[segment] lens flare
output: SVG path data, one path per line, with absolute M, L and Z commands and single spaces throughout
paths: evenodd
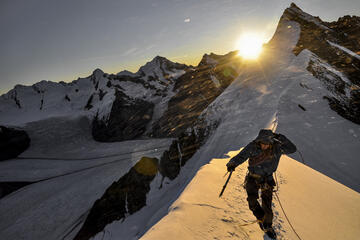
M 238 55 L 244 58 L 245 59 L 253 59 L 253 60 L 258 58 L 262 50 L 262 48 L 263 42 L 262 37 L 257 34 L 253 34 L 247 33 L 249 34 L 243 34 L 239 39 L 237 43 L 236 47 L 239 51 Z

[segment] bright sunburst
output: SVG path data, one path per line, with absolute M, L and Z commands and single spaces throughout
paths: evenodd
M 242 57 L 245 59 L 257 59 L 260 54 L 262 50 L 262 46 L 263 42 L 262 37 L 256 34 L 252 34 L 248 33 L 249 34 L 243 34 L 238 41 L 236 47 L 239 51 L 238 55 Z

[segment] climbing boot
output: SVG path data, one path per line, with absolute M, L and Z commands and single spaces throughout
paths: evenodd
M 269 228 L 268 228 L 264 230 L 266 235 L 270 238 L 272 239 L 276 239 L 276 233 L 272 227 L 271 227 Z

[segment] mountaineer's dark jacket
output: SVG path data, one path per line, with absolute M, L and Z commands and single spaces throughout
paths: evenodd
M 296 146 L 288 139 L 284 135 L 280 134 L 276 134 L 269 130 L 262 129 L 259 133 L 258 137 L 247 145 L 241 152 L 230 160 L 229 163 L 232 162 L 237 166 L 241 164 L 250 158 L 249 163 L 249 172 L 260 175 L 264 176 L 268 176 L 275 172 L 278 166 L 280 158 L 282 154 L 290 154 L 296 152 Z M 272 154 L 270 158 L 266 161 L 262 162 L 258 164 L 254 161 L 250 161 L 257 158 L 263 151 L 260 146 L 260 140 L 272 141 Z

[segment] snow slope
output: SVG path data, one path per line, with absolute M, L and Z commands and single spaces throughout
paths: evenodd
M 212 159 L 210 163 L 202 167 L 181 195 L 169 209 L 169 213 L 148 231 L 141 239 L 145 240 L 178 239 L 263 239 L 263 233 L 256 223 L 245 226 L 244 225 L 256 219 L 248 208 L 246 191 L 242 186 L 247 169 L 247 162 L 237 168 L 231 178 L 222 198 L 217 197 L 227 177 L 223 177 L 226 170 L 225 165 L 230 158 Z M 296 231 L 302 239 L 358 239 L 360 235 L 360 194 L 287 156 L 282 156 L 278 170 L 277 176 L 279 183 L 279 189 L 277 193 L 288 217 Z M 285 217 L 275 196 L 273 203 L 274 217 L 274 225 L 280 239 L 297 239 Z M 232 157 L 240 151 L 232 151 L 227 154 Z
M 29 122 L 54 117 L 62 116 L 85 115 L 93 116 L 98 112 L 100 118 L 107 119 L 112 107 L 112 104 L 115 99 L 115 89 L 109 88 L 106 84 L 108 80 L 103 76 L 104 74 L 100 69 L 96 69 L 90 77 L 84 78 L 80 78 L 68 84 L 63 82 L 57 83 L 49 81 L 42 81 L 30 86 L 18 85 L 8 92 L 0 97 L 0 124 L 5 125 L 19 126 Z M 91 104 L 94 106 L 89 111 L 84 108 L 92 97 Z M 100 89 L 107 93 L 100 100 Z
M 188 66 L 181 64 L 172 62 L 163 57 L 157 56 L 151 61 L 142 66 L 137 73 L 132 73 L 127 71 L 123 71 L 115 75 L 108 74 L 99 69 L 94 70 L 91 76 L 84 78 L 79 78 L 69 83 L 61 82 L 57 83 L 43 80 L 31 86 L 17 85 L 7 93 L 0 96 L 0 125 L 21 126 L 29 122 L 41 120 L 53 117 L 85 115 L 92 119 L 97 114 L 97 118 L 106 122 L 111 112 L 113 104 L 116 98 L 115 91 L 121 91 L 131 99 L 142 99 L 156 104 L 156 114 L 160 115 L 166 110 L 169 99 L 176 93 L 172 92 L 176 79 L 185 73 Z
M 91 135 L 91 122 L 87 117 L 81 116 L 79 117 L 56 117 L 29 123 L 24 126 L 24 128 L 32 139 L 30 148 L 23 153 L 16 159 L 0 162 L 0 182 L 27 181 L 31 182 L 45 179 L 74 172 L 102 166 L 118 162 L 122 160 L 126 161 L 129 165 L 133 165 L 144 155 L 148 156 L 153 155 L 160 157 L 162 152 L 167 149 L 173 139 L 134 140 L 122 142 L 106 143 L 96 142 Z
M 23 159 L 11 160 L 0 162 L 0 181 L 4 182 L 21 181 L 37 181 L 20 189 L 0 199 L 0 225 L 1 239 L 72 239 L 81 226 L 93 204 L 111 184 L 129 171 L 132 166 L 144 156 L 160 158 L 163 153 L 171 143 L 172 139 L 135 140 L 112 143 L 98 143 L 91 138 L 90 121 L 84 117 L 63 117 L 59 118 L 52 118 L 27 124 L 33 141 L 31 147 L 21 155 Z
M 360 155 L 359 141 L 360 133 L 360 126 L 343 118 L 329 108 L 327 101 L 323 98 L 328 92 L 325 85 L 307 71 L 308 62 L 312 59 L 319 60 L 317 56 L 307 50 L 302 51 L 297 57 L 291 52 L 299 37 L 300 27 L 297 22 L 283 20 L 279 25 L 278 29 L 270 43 L 265 49 L 258 61 L 249 63 L 235 81 L 203 112 L 201 117 L 211 124 L 217 122 L 218 126 L 203 148 L 199 153 L 201 159 L 210 159 L 214 157 L 220 157 L 225 153 L 245 145 L 257 136 L 259 129 L 268 127 L 286 135 L 295 143 L 309 166 L 360 192 L 360 176 L 358 172 L 360 168 L 360 162 L 354 157 Z M 295 155 L 296 160 L 301 161 L 300 155 Z

